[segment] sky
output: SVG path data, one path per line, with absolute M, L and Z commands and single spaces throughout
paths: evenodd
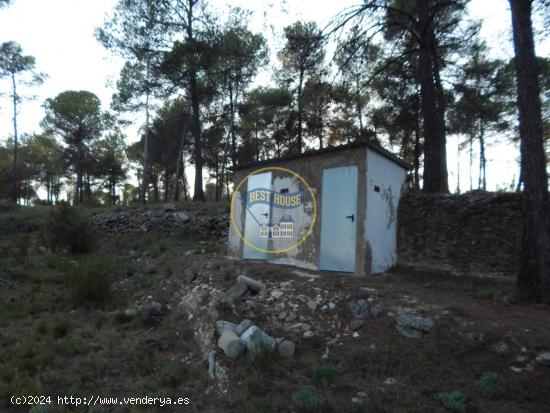
M 123 62 L 95 40 L 93 33 L 95 28 L 101 25 L 118 0 L 14 0 L 11 6 L 0 10 L 0 42 L 13 40 L 21 45 L 24 53 L 36 57 L 36 70 L 46 73 L 48 77 L 44 84 L 38 87 L 20 88 L 21 95 L 34 97 L 21 103 L 18 119 L 20 133 L 40 132 L 40 121 L 44 115 L 42 107 L 44 100 L 66 90 L 89 90 L 100 98 L 105 109 L 109 107 L 116 80 Z M 283 27 L 299 19 L 315 21 L 320 27 L 324 27 L 332 17 L 345 8 L 361 2 L 357 0 L 288 0 L 284 1 L 270 0 L 264 2 L 255 0 L 210 0 L 209 4 L 222 15 L 229 6 L 252 10 L 254 14 L 250 23 L 251 30 L 261 32 L 266 36 L 273 56 L 278 46 L 277 37 L 281 35 Z M 509 9 L 507 0 L 472 0 L 469 7 L 472 15 L 483 20 L 482 34 L 495 56 L 504 57 L 512 56 Z M 516 177 L 519 169 L 517 164 L 518 148 L 511 145 L 493 144 L 499 137 L 489 138 L 487 174 L 489 190 L 504 188 Z M 460 163 L 460 184 L 462 190 L 469 189 L 468 154 L 464 150 L 457 159 L 457 138 L 449 136 L 447 146 L 448 152 L 449 186 L 454 191 L 457 181 L 457 164 Z M 12 134 L 12 107 L 8 96 L 10 84 L 5 80 L 0 81 L 0 140 Z M 542 56 L 550 56 L 550 48 L 547 42 L 537 45 L 537 53 Z M 137 140 L 137 127 L 126 130 L 128 143 Z M 259 76 L 257 82 L 263 84 L 270 81 L 269 75 L 266 71 Z M 134 115 L 136 125 L 143 122 L 141 115 Z M 478 177 L 474 173 L 474 182 Z

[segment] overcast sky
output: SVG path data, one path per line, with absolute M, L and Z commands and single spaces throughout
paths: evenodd
M 87 90 L 96 94 L 101 100 L 104 108 L 109 108 L 113 87 L 123 62 L 98 44 L 93 35 L 94 28 L 100 26 L 115 4 L 117 0 L 15 0 L 10 7 L 0 10 L 0 42 L 14 40 L 22 46 L 24 53 L 35 56 L 37 69 L 49 76 L 42 86 L 20 91 L 25 95 L 36 95 L 35 100 L 22 102 L 18 119 L 20 133 L 31 133 L 40 131 L 39 123 L 43 116 L 42 104 L 46 98 L 55 96 L 64 90 Z M 271 50 L 275 47 L 273 33 L 281 33 L 283 27 L 298 19 L 315 20 L 321 28 L 338 12 L 359 2 L 350 0 L 294 0 L 265 2 L 254 0 L 209 0 L 213 9 L 224 10 L 229 6 L 245 8 L 255 12 L 250 25 L 252 30 L 263 32 L 270 42 Z M 509 57 L 513 54 L 510 33 L 510 16 L 507 0 L 473 0 L 469 6 L 474 17 L 483 19 L 484 23 L 482 33 L 494 53 L 502 57 Z M 517 171 L 517 149 L 511 145 L 490 146 L 488 150 L 488 181 L 490 190 L 509 182 Z M 11 117 L 11 103 L 5 95 L 0 98 L 0 139 L 4 139 L 12 133 Z M 456 139 L 450 136 L 448 144 L 450 177 L 449 183 L 452 190 L 456 185 Z M 467 168 L 467 154 L 463 153 L 460 158 L 462 163 L 461 186 L 465 189 L 469 179 L 465 172 Z M 537 46 L 537 54 L 544 56 L 550 55 L 547 43 Z M 9 92 L 9 83 L 4 80 L 0 82 L 0 94 Z M 129 129 L 128 142 L 136 141 L 135 129 Z

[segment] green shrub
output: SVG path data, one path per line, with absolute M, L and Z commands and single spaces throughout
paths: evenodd
M 70 205 L 66 202 L 60 202 L 51 213 L 44 229 L 44 237 L 52 250 L 57 251 L 67 249 L 73 253 L 83 253 L 89 251 L 91 246 L 91 229 L 87 219 L 75 208 Z
M 506 389 L 506 385 L 505 380 L 503 376 L 497 373 L 489 371 L 490 372 L 484 372 L 480 378 L 476 383 L 476 387 L 481 394 L 486 398 L 495 399 L 500 397 L 504 394 Z
M 337 369 L 333 366 L 329 364 L 323 363 L 315 363 L 312 368 L 312 375 L 314 382 L 321 383 L 326 385 L 330 384 L 334 382 L 336 378 L 338 373 Z
M 434 397 L 440 401 L 445 408 L 451 411 L 460 413 L 464 413 L 466 410 L 466 403 L 467 397 L 464 393 L 454 390 L 456 391 L 439 393 Z
M 303 389 L 296 392 L 292 395 L 292 399 L 295 409 L 299 412 L 313 412 L 320 411 L 325 406 L 326 400 L 323 396 L 317 394 L 308 389 Z
M 75 299 L 79 302 L 105 302 L 111 297 L 112 285 L 114 278 L 112 274 L 113 270 L 113 266 L 109 258 L 102 256 L 92 256 L 80 262 L 79 266 L 72 270 L 67 275 L 67 284 L 72 290 Z
M 162 384 L 169 386 L 174 387 L 180 384 L 183 380 L 186 372 L 178 362 L 170 360 L 162 368 L 160 373 L 161 379 Z
M 68 334 L 72 326 L 72 323 L 70 317 L 64 314 L 65 315 L 60 315 L 55 318 L 51 329 L 53 337 L 56 339 L 62 338 Z

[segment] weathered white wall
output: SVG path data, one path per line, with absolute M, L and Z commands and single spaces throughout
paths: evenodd
M 366 230 L 364 235 L 367 246 L 367 267 L 370 259 L 370 273 L 377 273 L 383 272 L 397 263 L 397 245 L 396 241 L 397 223 L 397 208 L 403 183 L 406 177 L 406 170 L 370 149 L 367 149 L 366 194 L 366 205 L 367 211 L 364 226 Z M 374 190 L 375 186 L 380 187 L 380 193 Z
M 227 247 L 228 247 L 228 254 L 237 257 L 242 258 L 241 245 L 242 241 L 235 231 L 233 224 L 231 223 L 229 231 Z M 231 214 L 234 220 L 235 225 L 241 232 L 244 231 L 244 224 L 242 219 L 243 211 L 242 204 L 237 198 L 232 204 L 233 209 Z

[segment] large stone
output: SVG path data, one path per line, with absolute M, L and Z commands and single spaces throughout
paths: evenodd
M 368 312 L 368 304 L 367 300 L 363 299 L 359 299 L 351 302 L 350 307 L 350 309 L 353 315 L 356 319 L 364 319 L 366 316 Z
M 550 352 L 543 352 L 536 355 L 535 361 L 537 364 L 550 366 Z
M 173 214 L 173 215 L 177 223 L 186 223 L 190 221 L 190 218 L 188 214 L 182 211 L 180 211 Z
M 233 323 L 226 321 L 222 320 L 218 320 L 215 324 L 217 334 L 220 336 L 226 331 L 231 331 L 238 335 L 237 332 L 237 325 Z
M 284 294 L 282 291 L 278 290 L 274 290 L 270 292 L 270 294 L 271 296 L 276 299 L 280 299 Z
M 266 288 L 264 284 L 245 275 L 239 275 L 237 278 L 238 281 L 246 284 L 250 290 L 256 293 L 260 293 L 261 292 Z
M 287 340 L 283 340 L 277 347 L 279 355 L 284 358 L 292 358 L 295 352 L 295 344 L 291 341 Z
M 240 322 L 236 329 L 236 334 L 240 336 L 250 327 L 254 324 L 253 323 L 251 320 L 247 319 L 245 319 Z
M 242 355 L 245 349 L 245 346 L 243 342 L 234 332 L 229 330 L 225 330 L 218 340 L 218 347 L 223 350 L 225 355 L 230 358 L 235 359 Z
M 225 292 L 226 297 L 231 301 L 235 300 L 243 296 L 248 290 L 248 288 L 247 284 L 241 281 L 239 281 L 235 284 Z
M 383 308 L 380 304 L 376 304 L 376 305 L 370 307 L 370 315 L 375 319 L 380 317 L 383 313 Z
M 415 338 L 420 337 L 428 333 L 433 329 L 434 323 L 431 318 L 426 318 L 418 316 L 410 315 L 401 315 L 397 317 L 397 323 L 396 328 L 398 333 L 406 337 Z
M 527 348 L 520 343 L 516 337 L 509 333 L 504 336 L 502 340 L 496 343 L 492 348 L 495 353 L 500 355 L 504 357 L 507 361 L 511 362 L 515 362 L 524 363 L 528 360 L 531 354 Z
M 274 339 L 262 330 L 256 326 L 251 326 L 241 335 L 241 339 L 248 351 L 254 352 L 264 347 L 270 348 L 274 348 L 276 344 Z
M 168 203 L 166 204 L 164 204 L 163 207 L 164 212 L 175 212 L 176 210 L 176 208 L 174 204 Z

